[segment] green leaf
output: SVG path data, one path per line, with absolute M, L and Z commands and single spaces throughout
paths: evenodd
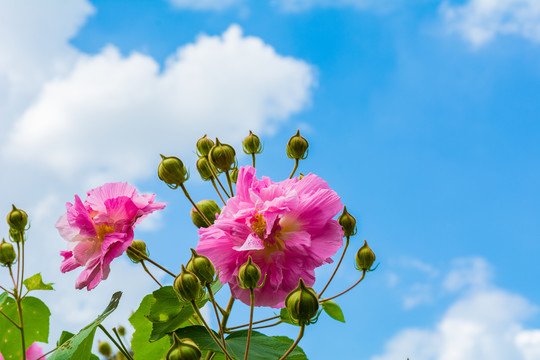
M 4 293 L 0 294 L 0 307 L 2 306 L 7 299 L 8 297 L 8 292 L 2 292 Z
M 76 335 L 65 341 L 47 360 L 66 360 L 70 359 L 87 360 L 92 358 L 91 350 L 95 333 L 97 328 L 105 318 L 113 312 L 117 308 L 122 292 L 116 292 L 112 297 L 110 302 L 102 314 L 99 316 L 91 323 L 84 328 Z
M 150 343 L 149 339 L 152 332 L 153 323 L 147 318 L 150 312 L 152 304 L 156 301 L 152 294 L 149 294 L 144 297 L 138 309 L 133 313 L 129 319 L 130 322 L 135 329 L 131 343 L 132 350 L 134 351 L 134 360 L 164 360 L 167 352 L 171 345 L 170 340 L 165 337 L 157 341 Z
M 216 352 L 222 352 L 221 348 L 217 345 L 212 337 L 208 332 L 204 326 L 200 326 L 196 325 L 182 328 L 175 331 L 179 338 L 188 338 L 195 342 L 201 350 L 210 350 Z M 220 338 L 218 334 L 214 332 L 217 338 Z
M 336 320 L 345 323 L 345 320 L 344 315 L 341 309 L 338 304 L 331 300 L 330 300 L 322 302 L 322 306 L 323 310 L 331 317 Z
M 75 335 L 75 334 L 72 333 L 67 331 L 63 331 L 58 341 L 57 342 L 57 346 L 60 346 Z
M 39 299 L 27 296 L 21 302 L 24 327 L 25 343 L 26 348 L 36 341 L 41 342 L 47 342 L 49 333 L 49 322 L 50 312 L 47 306 Z M 5 359 L 21 359 L 22 350 L 20 330 L 2 315 L 0 315 L 0 345 L 0 353 L 2 353 Z M 19 318 L 16 301 L 10 297 L 5 298 L 4 294 L 0 295 L 3 300 L 0 300 L 2 312 L 15 322 L 19 324 Z
M 54 290 L 52 286 L 53 283 L 46 284 L 42 282 L 42 277 L 40 273 L 38 273 L 23 281 L 23 283 L 26 287 L 28 291 L 35 290 Z
M 292 325 L 298 326 L 300 325 L 291 318 L 290 317 L 289 312 L 287 308 L 282 308 L 280 312 L 280 319 L 281 321 Z

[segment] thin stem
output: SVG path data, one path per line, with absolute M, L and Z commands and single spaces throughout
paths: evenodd
M 59 347 L 59 346 L 55 348 L 44 354 L 35 360 L 39 360 L 52 353 L 58 349 Z
M 304 334 L 305 324 L 302 324 L 300 329 L 299 334 L 296 340 L 291 346 L 289 349 L 279 360 L 284 360 L 294 349 L 296 347 L 303 336 Z
M 126 358 L 133 360 L 133 359 L 131 356 L 131 354 L 125 352 L 123 349 L 115 340 L 110 334 L 103 326 L 104 325 L 99 324 L 98 326 L 105 334 L 114 344 L 123 355 L 127 357 Z
M 0 289 L 4 290 L 4 291 L 13 296 L 14 296 L 14 293 L 10 291 L 4 287 L 0 285 Z
M 19 286 L 20 286 L 19 295 L 22 294 L 24 278 L 24 263 L 25 259 L 24 250 L 25 249 L 24 242 L 24 237 L 22 233 L 18 233 L 20 234 L 20 241 L 22 250 L 22 254 L 20 258 L 22 264 L 21 265 L 21 276 Z
M 161 283 L 153 276 L 144 263 L 144 262 L 142 259 L 140 262 L 146 273 L 161 287 L 162 287 Z
M 8 267 L 10 274 L 14 287 L 14 291 L 13 296 L 15 297 L 17 293 L 18 286 L 18 282 L 16 282 L 14 277 L 11 265 L 8 265 Z
M 232 182 L 230 176 L 229 171 L 228 169 L 225 173 L 226 175 L 227 181 L 229 185 L 231 196 L 234 196 L 234 190 L 233 192 Z
M 6 314 L 1 310 L 0 309 L 0 314 L 2 315 L 8 320 L 16 327 L 20 329 L 20 326 L 16 323 Z
M 135 252 L 137 255 L 151 263 L 155 266 L 159 268 L 163 271 L 175 278 L 176 278 L 177 275 L 176 275 L 170 271 L 160 265 L 151 259 L 142 252 L 137 249 L 133 247 L 130 247 L 131 251 Z
M 209 297 L 214 309 L 219 329 L 219 333 L 224 347 L 226 348 L 226 343 L 225 341 L 223 328 L 222 328 L 216 303 L 210 284 L 206 284 L 206 287 L 208 291 Z
M 21 336 L 22 356 L 23 360 L 26 360 L 26 348 L 24 334 L 24 324 L 21 303 L 22 284 L 24 269 L 24 240 L 22 235 L 19 232 L 20 240 L 17 244 L 17 254 L 19 260 L 17 266 L 17 283 L 15 284 L 14 295 L 17 307 L 17 310 L 19 318 L 19 328 Z M 11 273 L 11 265 L 9 268 Z M 22 241 L 22 246 L 19 245 Z M 21 288 L 19 291 L 19 284 Z M 22 254 L 21 251 L 21 246 L 22 248 Z M 21 277 L 18 276 L 21 274 Z M 22 266 L 22 270 L 20 270 Z
M 278 315 L 273 317 L 272 317 L 254 322 L 253 323 L 254 325 L 257 324 L 269 321 L 280 318 L 280 315 Z M 247 324 L 240 325 L 233 327 L 227 329 L 228 331 L 238 329 L 244 327 L 249 326 L 249 323 Z
M 230 197 L 225 188 L 219 179 L 213 167 L 214 166 L 210 166 L 210 169 L 214 177 L 217 181 L 220 186 L 227 197 L 230 198 Z
M 23 360 L 26 360 L 26 349 L 24 335 L 24 327 L 22 309 L 21 304 L 21 300 L 17 295 L 16 297 L 16 301 L 18 313 L 19 315 L 20 325 L 19 329 L 21 334 L 21 338 L 22 350 Z
M 350 287 L 344 291 L 336 295 L 329 298 L 323 299 L 319 301 L 320 303 L 331 300 L 340 296 L 344 294 L 349 291 L 357 285 L 364 279 L 366 272 L 365 270 L 364 270 L 360 279 L 354 284 Z
M 195 302 L 196 301 L 191 301 L 191 304 L 195 312 L 201 320 L 202 321 L 204 326 L 207 330 L 208 332 L 216 343 L 221 349 L 224 353 L 227 359 L 232 359 L 232 358 L 224 346 L 216 336 L 214 332 L 208 325 L 200 312 L 200 311 Z
M 127 348 L 123 343 L 121 338 L 116 328 L 115 327 L 112 329 L 119 342 L 119 343 L 122 347 L 123 350 L 127 353 L 131 355 L 130 351 Z
M 191 203 L 199 214 L 201 216 L 208 226 L 211 226 L 212 224 L 200 210 L 196 203 L 193 201 L 183 183 L 179 185 L 182 189 L 184 193 L 187 198 Z
M 251 338 L 252 329 L 253 325 L 253 321 L 254 303 L 254 292 L 253 288 L 250 288 L 250 318 L 248 331 L 247 338 L 245 353 L 244 360 L 248 360 L 248 355 Z
M 321 298 L 322 295 L 329 285 L 333 279 L 339 268 L 341 264 L 348 247 L 349 246 L 350 238 L 348 235 L 346 238 L 346 243 L 343 252 L 337 265 L 332 275 L 325 286 L 320 293 L 319 292 L 318 298 Z
M 20 279 L 20 267 L 21 263 L 20 254 L 21 256 L 20 247 L 20 242 L 17 242 L 17 254 L 19 262 L 18 260 L 17 263 L 17 269 L 16 284 L 14 280 L 14 285 L 17 292 L 19 287 L 18 287 Z
M 215 181 L 213 177 L 211 180 L 213 186 L 217 193 L 224 205 L 226 205 L 226 203 L 218 189 Z
M 293 169 L 289 177 L 289 179 L 293 179 L 292 178 L 298 167 L 299 163 L 299 159 L 295 159 L 295 164 Z
M 215 353 L 215 352 L 209 350 L 206 355 L 205 358 L 205 360 L 210 360 L 214 357 Z
M 235 300 L 233 296 L 231 295 L 230 299 L 224 312 L 223 311 L 222 328 L 226 330 L 226 326 Z
M 252 162 L 254 169 L 255 167 L 255 154 L 254 153 L 250 154 L 252 155 Z
M 267 328 L 279 325 L 280 324 L 284 322 L 281 320 L 280 320 L 276 322 L 275 323 L 263 326 L 255 327 L 252 329 L 260 329 Z

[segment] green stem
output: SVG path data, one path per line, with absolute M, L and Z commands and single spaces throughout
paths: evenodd
M 231 196 L 234 196 L 234 190 L 233 192 L 232 182 L 230 177 L 229 170 L 228 170 L 224 173 L 226 174 L 227 182 L 228 182 L 231 194 Z
M 276 316 L 272 317 L 254 322 L 253 323 L 254 325 L 257 324 L 269 321 L 280 318 L 280 314 Z M 249 326 L 249 322 L 248 324 L 239 325 L 234 327 L 228 328 L 226 329 L 227 331 L 234 330 L 244 327 Z
M 211 226 L 212 224 L 200 210 L 197 205 L 192 199 L 189 194 L 183 183 L 179 185 L 182 189 L 185 195 L 194 207 L 199 214 L 201 216 L 208 226 Z
M 235 298 L 231 296 L 224 312 L 223 313 L 222 325 L 223 329 L 226 329 L 226 327 L 231 311 L 234 304 Z
M 205 358 L 205 360 L 210 360 L 214 357 L 215 353 L 215 352 L 209 350 L 206 355 Z
M 0 289 L 4 290 L 4 291 L 13 296 L 14 296 L 14 293 L 10 291 L 4 287 L 0 285 Z
M 99 324 L 98 326 L 105 334 L 114 344 L 123 355 L 126 356 L 127 359 L 133 360 L 131 354 L 125 352 L 122 347 L 118 344 L 109 332 L 102 326 L 104 325 Z
M 216 336 L 214 332 L 208 325 L 200 312 L 200 311 L 195 302 L 196 301 L 191 301 L 191 303 L 192 307 L 202 322 L 204 327 L 208 330 L 207 331 L 211 336 L 216 343 L 224 353 L 227 359 L 233 359 L 231 355 L 228 353 L 226 349 L 220 341 Z
M 357 285 L 364 279 L 366 272 L 365 270 L 364 270 L 360 279 L 354 284 L 350 287 L 344 291 L 336 295 L 329 298 L 323 299 L 319 301 L 321 303 L 331 300 L 340 296 L 344 294 L 352 289 Z
M 214 166 L 210 166 L 210 169 L 214 177 L 217 181 L 220 186 L 227 197 L 230 198 L 230 197 L 225 188 L 219 179 L 213 167 Z
M 224 347 L 226 348 L 226 343 L 225 341 L 223 328 L 220 320 L 218 311 L 211 287 L 209 284 L 205 284 L 208 291 L 209 297 L 214 309 L 219 329 L 219 333 Z
M 2 315 L 14 325 L 15 327 L 19 328 L 21 327 L 6 314 L 1 310 L 0 309 L 0 314 Z
M 121 345 L 123 350 L 127 353 L 131 355 L 130 351 L 127 348 L 123 343 L 121 338 L 116 328 L 113 328 L 113 331 L 118 340 L 119 344 Z
M 293 179 L 292 178 L 297 169 L 299 164 L 299 160 L 297 159 L 295 159 L 295 164 L 293 169 L 289 177 L 289 179 Z
M 250 154 L 252 155 L 252 162 L 254 169 L 255 167 L 255 154 L 254 153 Z
M 248 331 L 247 338 L 245 353 L 244 360 L 248 360 L 248 355 L 251 338 L 252 329 L 253 323 L 254 301 L 254 292 L 253 288 L 250 288 L 250 318 Z
M 291 346 L 289 349 L 279 360 L 284 360 L 294 349 L 296 347 L 303 336 L 304 334 L 305 324 L 302 324 L 300 329 L 299 334 L 296 340 Z
M 320 298 L 329 285 L 333 279 L 339 268 L 341 264 L 348 247 L 349 246 L 350 238 L 348 235 L 346 238 L 346 243 L 343 252 L 337 265 L 332 275 L 323 289 L 320 293 L 319 292 L 318 298 Z
M 142 259 L 140 262 L 146 273 L 161 287 L 163 287 L 162 286 L 158 280 L 153 276 L 144 263 L 144 262 Z
M 263 326 L 255 327 L 252 329 L 260 329 L 267 328 L 279 325 L 280 324 L 284 322 L 281 320 L 280 320 L 275 323 Z
M 213 177 L 211 180 L 213 186 L 217 193 L 224 205 L 226 205 L 226 203 L 218 189 L 215 181 Z
M 19 314 L 20 326 L 19 328 L 21 335 L 22 350 L 23 360 L 26 360 L 26 349 L 24 335 L 24 327 L 22 310 L 21 303 L 21 299 L 17 296 L 15 300 L 16 300 L 17 308 Z
M 130 249 L 143 259 L 146 260 L 151 263 L 155 266 L 159 268 L 163 271 L 175 278 L 176 278 L 177 275 L 176 275 L 170 271 L 160 265 L 151 259 L 142 252 L 137 249 L 133 247 L 130 248 Z

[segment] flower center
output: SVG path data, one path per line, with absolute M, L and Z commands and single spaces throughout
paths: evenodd
M 104 224 L 105 225 L 100 225 L 95 227 L 97 233 L 97 237 L 101 243 L 104 239 L 104 236 L 109 233 L 114 232 L 114 230 L 113 226 L 108 225 Z
M 251 223 L 251 228 L 254 232 L 254 233 L 258 235 L 260 239 L 264 241 L 266 232 L 266 221 L 263 216 L 264 215 L 262 215 L 258 213 L 254 215 L 254 218 Z
M 267 235 L 267 223 L 265 219 L 262 214 L 256 213 L 254 217 L 251 222 L 251 228 L 256 235 L 262 240 L 265 246 L 265 252 L 269 254 L 278 251 L 282 251 L 285 247 L 284 241 L 280 239 L 281 231 L 281 226 L 279 225 L 279 221 L 275 221 L 270 234 Z

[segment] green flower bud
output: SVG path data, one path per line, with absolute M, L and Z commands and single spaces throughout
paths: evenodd
M 105 356 L 105 357 L 109 357 L 111 355 L 112 351 L 110 344 L 106 342 L 101 342 L 101 340 L 98 344 L 98 349 L 99 353 Z
M 28 221 L 28 216 L 26 212 L 22 210 L 16 208 L 15 205 L 12 205 L 12 211 L 8 213 L 7 218 L 7 222 L 10 228 L 16 232 L 20 232 L 20 233 L 24 232 Z
M 16 258 L 16 254 L 13 245 L 10 243 L 5 242 L 4 238 L 0 244 L 0 263 L 4 266 L 9 266 L 13 264 Z
M 201 351 L 193 341 L 189 338 L 179 339 L 175 332 L 173 334 L 174 341 L 172 346 L 169 350 L 166 356 L 166 360 L 197 360 L 201 359 L 202 355 Z
M 208 159 L 208 158 L 204 157 L 200 157 L 197 161 L 196 166 L 197 169 L 203 181 L 208 181 L 215 177 L 214 176 L 211 167 L 212 165 Z M 214 167 L 214 171 L 217 175 L 219 172 Z
M 231 181 L 232 183 L 236 183 L 237 181 L 239 171 L 238 167 L 234 167 L 231 172 L 230 175 Z
M 242 265 L 239 269 L 238 274 L 238 284 L 241 288 L 246 289 L 252 289 L 256 288 L 261 278 L 261 270 L 259 266 L 252 261 L 252 257 L 249 255 L 248 261 Z
M 191 248 L 192 256 L 186 266 L 187 270 L 193 273 L 198 277 L 202 284 L 204 286 L 213 282 L 215 273 L 215 269 L 213 264 L 206 256 L 200 255 L 193 249 Z
M 301 136 L 299 130 L 298 130 L 296 134 L 290 138 L 287 144 L 287 155 L 289 158 L 298 160 L 307 158 L 307 152 L 309 144 L 307 140 Z
M 121 336 L 125 336 L 126 331 L 124 326 L 120 326 L 122 325 L 118 326 L 117 330 L 119 335 Z
M 319 306 L 318 296 L 314 290 L 305 286 L 303 279 L 300 279 L 298 287 L 289 294 L 285 300 L 285 304 L 289 312 L 290 317 L 301 325 L 310 323 L 312 318 L 316 316 Z
M 218 170 L 222 172 L 227 171 L 231 169 L 235 162 L 235 151 L 233 147 L 227 144 L 223 144 L 216 138 L 216 143 L 212 148 L 209 153 L 209 160 Z
M 356 220 L 352 215 L 347 212 L 346 206 L 345 206 L 342 213 L 338 218 L 338 222 L 342 227 L 344 232 L 344 236 L 350 237 L 351 236 L 355 235 L 357 231 L 356 224 Z
M 244 139 L 242 143 L 244 152 L 249 155 L 252 154 L 259 154 L 262 152 L 263 148 L 260 140 L 258 136 L 252 133 L 250 129 L 250 134 Z
M 181 184 L 188 180 L 189 176 L 186 168 L 183 163 L 179 158 L 175 157 L 166 157 L 163 155 L 161 155 L 162 159 L 158 167 L 158 177 L 167 184 L 170 188 L 175 189 Z
M 221 209 L 215 201 L 211 200 L 202 200 L 196 204 L 200 211 L 212 225 L 216 219 L 216 215 L 219 215 L 221 213 Z M 192 221 L 197 228 L 205 228 L 209 227 L 209 226 L 199 212 L 194 208 L 192 208 L 191 213 L 191 217 Z
M 196 144 L 197 152 L 198 156 L 201 157 L 207 157 L 211 149 L 214 145 L 214 142 L 210 139 L 208 139 L 206 133 L 203 137 L 198 140 Z
M 178 297 L 181 302 L 188 303 L 200 299 L 203 293 L 203 290 L 201 282 L 197 276 L 192 272 L 185 269 L 184 265 L 182 265 L 182 269 L 180 274 L 176 278 L 173 284 L 173 287 L 176 292 Z
M 374 252 L 370 248 L 367 243 L 367 241 L 365 241 L 363 246 L 357 252 L 355 257 L 357 269 L 364 271 L 369 271 L 376 259 Z
M 133 263 L 138 263 L 143 260 L 145 259 L 139 255 L 135 250 L 137 250 L 147 256 L 149 255 L 145 242 L 141 240 L 133 240 L 131 244 L 127 249 L 126 252 L 128 256 Z

